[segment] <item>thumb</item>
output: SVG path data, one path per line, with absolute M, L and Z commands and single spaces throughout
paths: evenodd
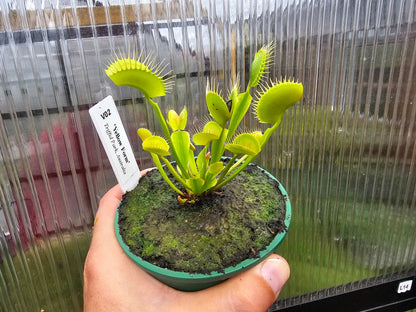
M 216 286 L 210 288 L 206 290 L 194 293 L 201 311 L 266 311 L 273 303 L 277 298 L 282 288 L 290 276 L 290 269 L 288 264 L 285 259 L 277 255 L 272 255 L 264 261 L 251 269 L 228 280 Z

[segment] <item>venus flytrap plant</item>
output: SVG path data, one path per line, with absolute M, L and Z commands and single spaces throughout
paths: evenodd
M 251 65 L 250 78 L 245 91 L 240 93 L 238 84 L 234 86 L 226 100 L 222 97 L 215 84 L 208 85 L 206 93 L 206 104 L 212 120 L 208 121 L 201 130 L 192 136 L 185 130 L 187 122 L 187 111 L 185 107 L 179 114 L 173 110 L 169 111 L 165 119 L 158 105 L 152 98 L 165 95 L 171 85 L 170 80 L 162 75 L 160 66 L 154 67 L 155 62 L 148 59 L 120 58 L 116 60 L 107 68 L 106 72 L 116 85 L 133 87 L 141 91 L 154 110 L 163 130 L 164 137 L 158 136 L 143 128 L 138 129 L 138 134 L 142 141 L 142 146 L 144 150 L 149 152 L 156 166 L 165 180 L 178 194 L 178 200 L 182 203 L 194 203 L 199 197 L 218 190 L 233 179 L 239 173 L 257 156 L 280 124 L 284 113 L 288 108 L 300 100 L 303 95 L 303 87 L 301 83 L 287 80 L 265 84 L 262 81 L 271 63 L 274 45 L 268 44 L 257 52 Z M 254 100 L 256 118 L 262 123 L 272 124 L 264 133 L 258 131 L 236 134 L 239 125 L 246 114 L 252 101 L 251 89 L 259 89 Z M 225 149 L 233 155 L 226 165 L 222 160 Z M 182 187 L 178 188 L 169 178 L 162 163 Z M 176 163 L 176 169 L 168 160 L 167 156 L 172 156 Z M 195 145 L 200 146 L 199 153 L 195 155 L 196 149 Z

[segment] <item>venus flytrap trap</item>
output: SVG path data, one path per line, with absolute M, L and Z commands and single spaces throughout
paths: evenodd
M 157 102 L 153 101 L 154 97 L 164 96 L 171 85 L 171 81 L 161 74 L 162 70 L 161 65 L 155 66 L 155 61 L 141 56 L 137 59 L 128 57 L 115 60 L 107 69 L 106 73 L 116 85 L 133 87 L 141 91 L 154 110 L 163 130 L 164 137 L 153 134 L 148 129 L 140 128 L 137 132 L 142 141 L 142 146 L 145 151 L 149 152 L 157 168 L 164 179 L 178 194 L 178 200 L 183 204 L 192 204 L 201 196 L 217 191 L 237 176 L 260 152 L 280 124 L 284 113 L 288 108 L 300 100 L 303 95 L 303 87 L 301 83 L 289 80 L 284 80 L 276 82 L 262 83 L 272 60 L 274 45 L 270 44 L 260 49 L 255 55 L 250 71 L 250 79 L 244 92 L 240 93 L 240 85 L 235 85 L 225 100 L 214 83 L 208 86 L 206 93 L 206 102 L 208 110 L 212 119 L 207 122 L 200 131 L 191 136 L 186 130 L 187 120 L 187 111 L 185 106 L 179 114 L 173 110 L 169 110 L 166 121 Z M 263 132 L 258 131 L 236 134 L 239 125 L 246 114 L 252 102 L 254 102 L 254 111 L 257 119 L 262 123 L 266 123 L 272 125 Z M 169 178 L 162 163 L 182 187 L 178 188 Z M 232 157 L 226 164 L 221 160 L 226 150 L 232 153 Z M 176 167 L 168 160 L 167 156 L 172 156 L 176 163 Z M 257 91 L 254 101 L 251 95 L 253 88 Z M 198 154 L 196 146 L 200 146 Z

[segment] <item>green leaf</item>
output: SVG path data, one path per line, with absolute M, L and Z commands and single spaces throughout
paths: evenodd
M 228 140 L 233 136 L 239 124 L 246 114 L 251 102 L 252 98 L 249 92 L 244 92 L 246 93 L 240 94 L 238 95 L 232 105 L 233 105 L 232 115 L 229 124 L 227 139 Z
M 237 102 L 238 97 L 239 93 L 239 85 L 237 84 L 236 83 L 231 91 L 228 100 L 230 101 L 229 105 L 232 107 L 228 107 L 230 111 L 231 116 L 232 115 L 234 110 L 235 105 Z
M 173 110 L 169 110 L 168 113 L 168 120 L 167 122 L 168 124 L 171 128 L 174 131 L 178 130 L 178 123 L 179 115 Z
M 254 59 L 251 65 L 250 74 L 250 79 L 248 84 L 250 88 L 251 87 L 257 86 L 264 72 L 265 64 L 267 59 L 267 55 L 265 51 L 263 50 L 259 50 L 256 54 Z
M 178 189 L 170 180 L 167 175 L 164 169 L 163 168 L 159 158 L 156 154 L 152 153 L 151 152 L 151 156 L 155 164 L 161 175 L 171 188 L 181 195 L 183 195 L 183 192 Z M 175 172 L 170 170 L 173 168 L 169 168 L 170 162 L 169 162 L 165 159 L 167 158 L 161 157 L 164 162 L 167 163 L 167 166 L 172 173 L 176 173 Z M 177 179 L 181 184 L 185 186 L 184 184 L 184 180 L 183 182 L 180 177 L 177 177 Z M 176 178 L 175 174 L 174 175 Z
M 245 154 L 252 156 L 257 155 L 260 151 L 261 149 L 260 144 L 256 137 L 252 134 L 248 133 L 245 133 L 238 135 L 234 140 L 232 144 L 227 144 L 225 148 L 230 151 L 234 154 L 238 155 Z
M 280 122 L 285 111 L 291 106 L 300 100 L 303 96 L 303 87 L 301 83 L 299 83 L 288 81 L 283 81 L 285 82 L 274 83 L 262 93 L 260 95 L 255 103 L 256 107 L 256 115 L 259 121 L 265 123 L 280 123 Z
M 205 181 L 199 177 L 194 177 L 186 180 L 186 183 L 191 191 L 195 194 L 200 194 L 203 192 L 202 188 Z
M 143 150 L 153 153 L 159 156 L 168 156 L 170 155 L 169 150 L 169 146 L 165 139 L 159 136 L 151 136 L 144 140 L 142 144 Z
M 218 139 L 218 137 L 213 134 L 205 133 L 201 132 L 195 134 L 192 139 L 195 144 L 198 145 L 206 145 L 210 143 L 212 141 L 216 139 Z
M 176 151 L 178 159 L 176 160 L 179 162 L 183 165 L 184 169 L 188 167 L 188 161 L 190 146 L 190 137 L 188 132 L 184 131 L 176 131 L 172 133 L 171 137 L 172 143 Z
M 224 152 L 226 138 L 227 138 L 228 131 L 229 130 L 224 128 L 219 138 L 219 139 L 213 141 L 211 147 L 211 160 L 212 162 L 216 162 L 220 160 Z
M 252 151 L 249 149 L 247 147 L 235 144 L 227 144 L 225 148 L 234 154 L 237 155 L 247 154 L 248 155 L 253 155 Z
M 143 128 L 139 128 L 137 131 L 138 136 L 139 136 L 142 141 L 145 141 L 147 138 L 152 136 L 152 133 L 147 129 Z
M 256 138 L 259 143 L 260 143 L 263 136 L 263 135 L 262 131 L 255 131 L 250 134 L 254 135 L 252 136 Z
M 262 77 L 270 63 L 271 59 L 272 51 L 273 53 L 274 45 L 272 44 L 268 44 L 270 45 L 265 46 L 256 53 L 250 69 L 250 79 L 248 84 L 248 88 L 257 86 Z
M 168 115 L 168 123 L 170 127 L 171 127 L 173 131 L 182 130 L 184 130 L 186 126 L 187 120 L 187 110 L 185 106 L 179 115 L 173 110 L 169 110 Z
M 188 169 L 193 176 L 194 174 L 194 176 L 198 174 L 198 170 L 197 169 L 195 160 L 194 151 L 190 148 L 188 152 Z
M 223 162 L 219 161 L 220 162 L 216 162 L 210 165 L 208 169 L 208 173 L 213 176 L 217 176 L 224 168 Z
M 222 98 L 217 92 L 213 91 L 208 91 L 206 95 L 206 100 L 208 109 L 211 115 L 215 121 L 223 127 L 225 126 L 230 117 L 230 112 L 225 102 Z
M 193 142 L 197 145 L 206 145 L 211 141 L 219 139 L 223 128 L 216 122 L 214 121 L 209 121 L 204 127 L 202 132 L 198 133 L 196 133 L 193 137 Z
M 202 150 L 198 155 L 197 160 L 197 166 L 200 173 L 200 174 L 201 179 L 204 175 L 205 176 L 206 169 L 208 165 L 208 160 L 206 156 L 208 146 L 205 146 Z
M 157 69 L 153 70 L 151 67 L 152 60 L 141 62 L 142 61 L 129 58 L 121 58 L 111 63 L 105 71 L 111 80 L 118 86 L 128 86 L 133 87 L 141 91 L 145 96 L 152 97 L 164 96 L 166 93 L 167 85 L 165 80 Z
M 180 121 L 179 128 L 180 130 L 184 130 L 186 126 L 187 122 L 187 111 L 186 107 L 184 107 L 181 112 L 179 116 L 180 117 Z
M 220 137 L 223 127 L 220 126 L 217 122 L 213 121 L 209 121 L 204 127 L 203 132 L 206 133 L 213 134 L 218 138 Z
M 202 191 L 204 192 L 209 189 L 215 186 L 217 182 L 217 180 L 215 176 L 211 176 L 207 177 L 203 186 Z

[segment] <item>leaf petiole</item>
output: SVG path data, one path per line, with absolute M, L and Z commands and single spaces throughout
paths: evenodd
M 156 154 L 152 153 L 151 154 L 152 158 L 157 168 L 164 179 L 169 185 L 170 187 L 178 193 L 183 196 L 184 195 L 183 192 L 178 189 L 172 182 L 168 177 L 166 173 L 163 168 L 158 156 Z M 166 159 L 164 158 L 163 158 L 161 159 Z

